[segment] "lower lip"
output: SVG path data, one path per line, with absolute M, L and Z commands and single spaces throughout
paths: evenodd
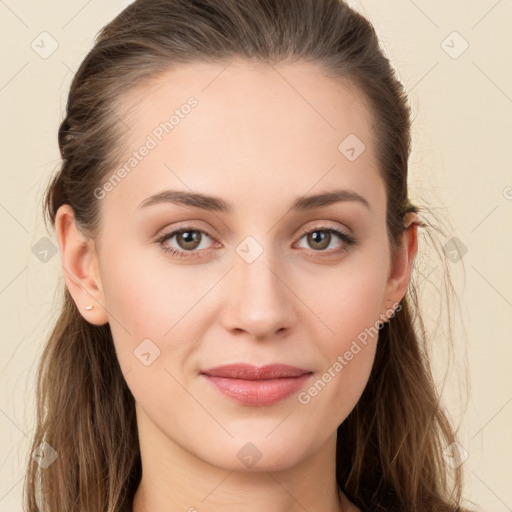
M 312 376 L 311 372 L 297 377 L 290 377 L 273 379 L 257 380 L 248 380 L 220 377 L 203 374 L 221 393 L 241 403 L 253 406 L 266 406 L 274 404 L 288 397 L 302 388 L 307 380 Z

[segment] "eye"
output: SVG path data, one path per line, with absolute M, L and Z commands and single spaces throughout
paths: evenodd
M 308 245 L 313 248 L 313 251 L 322 253 L 326 252 L 332 254 L 337 254 L 348 251 L 350 246 L 355 245 L 356 241 L 354 237 L 336 228 L 319 226 L 302 234 L 300 240 L 305 238 Z M 339 246 L 331 251 L 325 251 L 324 249 L 328 248 L 332 241 L 335 241 L 336 238 L 343 243 Z M 335 237 L 332 236 L 334 233 Z
M 205 231 L 186 227 L 165 234 L 156 240 L 161 246 L 164 251 L 181 258 L 189 258 L 198 256 L 196 249 L 205 249 L 205 247 L 200 247 L 203 237 L 211 238 Z M 179 247 L 177 249 L 168 245 L 167 241 L 169 241 L 175 237 Z
M 155 242 L 159 244 L 164 251 L 174 256 L 181 258 L 190 258 L 201 257 L 200 252 L 208 248 L 208 244 L 204 247 L 200 247 L 205 238 L 213 239 L 205 231 L 188 227 L 184 227 L 179 229 L 165 233 L 158 238 Z M 348 234 L 336 228 L 320 226 L 305 232 L 301 235 L 300 240 L 306 237 L 308 243 L 314 252 L 318 253 L 322 256 L 335 255 L 348 251 L 349 247 L 356 244 L 355 238 Z M 326 250 L 336 238 L 341 242 L 341 246 L 327 251 Z M 179 247 L 173 247 L 169 243 L 173 238 Z

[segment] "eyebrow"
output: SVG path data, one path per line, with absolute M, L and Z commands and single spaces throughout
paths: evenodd
M 147 198 L 141 202 L 138 208 L 144 208 L 153 205 L 165 203 L 171 203 L 199 208 L 205 210 L 223 213 L 231 213 L 235 210 L 233 204 L 218 197 L 203 194 L 184 191 L 170 190 L 165 190 Z M 328 206 L 335 203 L 342 202 L 357 202 L 365 206 L 371 211 L 371 206 L 367 200 L 355 191 L 342 189 L 337 189 L 330 191 L 296 198 L 291 205 L 288 211 L 303 211 Z

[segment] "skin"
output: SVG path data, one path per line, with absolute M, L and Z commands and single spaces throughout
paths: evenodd
M 199 103 L 101 202 L 101 231 L 93 241 L 77 230 L 71 208 L 64 204 L 57 213 L 56 229 L 67 286 L 86 321 L 99 326 L 109 321 L 121 369 L 135 398 L 143 471 L 133 510 L 139 512 L 239 510 L 268 512 L 358 510 L 343 494 L 338 498 L 335 479 L 336 430 L 357 403 L 369 378 L 378 336 L 370 337 L 359 353 L 305 406 L 298 401 L 296 394 L 272 406 L 254 407 L 226 398 L 199 377 L 200 370 L 227 363 L 248 362 L 257 365 L 282 362 L 314 372 L 306 390 L 350 347 L 359 334 L 389 314 L 406 292 L 417 247 L 416 224 L 404 233 L 400 249 L 391 254 L 385 225 L 386 195 L 372 143 L 372 119 L 356 90 L 327 79 L 313 64 L 297 63 L 272 66 L 235 61 L 228 66 L 216 64 L 189 64 L 126 96 L 119 114 L 130 128 L 124 147 L 128 156 L 141 145 L 154 128 L 193 95 Z M 220 197 L 235 205 L 231 214 L 168 203 L 137 209 L 142 200 L 165 189 L 200 192 Z M 164 252 L 155 237 L 182 226 L 205 231 L 195 258 L 181 259 Z M 370 209 L 357 201 L 345 201 L 303 212 L 287 212 L 295 198 L 336 188 L 351 189 L 367 199 Z M 358 242 L 349 247 L 332 232 L 328 247 L 302 234 L 315 229 L 337 228 L 352 234 Z M 349 161 L 337 148 L 346 135 L 355 133 L 367 148 L 355 161 Z M 247 236 L 253 237 L 264 251 L 253 263 L 246 262 L 235 250 Z M 149 337 L 161 354 L 147 367 L 132 352 Z M 248 441 L 258 448 L 262 459 L 247 468 L 236 455 Z M 187 246 L 174 235 L 163 244 L 186 252 Z

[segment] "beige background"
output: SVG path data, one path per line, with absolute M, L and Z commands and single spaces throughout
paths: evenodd
M 427 199 L 439 214 L 450 220 L 452 228 L 448 238 L 456 237 L 467 249 L 460 261 L 448 262 L 455 279 L 461 307 L 459 318 L 455 323 L 455 352 L 452 365 L 447 364 L 449 354 L 443 332 L 437 331 L 432 346 L 435 373 L 452 421 L 460 427 L 460 442 L 469 455 L 463 465 L 466 475 L 466 498 L 480 505 L 479 510 L 498 512 L 512 510 L 512 391 L 510 371 L 512 360 L 511 330 L 512 326 L 512 172 L 512 73 L 510 65 L 512 53 L 512 1 L 374 0 L 350 3 L 369 16 L 410 95 L 414 116 L 414 149 L 411 161 L 411 198 Z M 60 161 L 56 136 L 72 74 L 91 45 L 95 32 L 130 2 L 90 0 L 55 0 L 46 3 L 33 0 L 0 0 L 0 24 L 2 63 L 0 70 L 1 150 L 0 222 L 2 237 L 0 280 L 1 349 L 0 363 L 0 511 L 21 511 L 21 493 L 34 413 L 34 372 L 46 337 L 59 307 L 55 292 L 62 284 L 59 254 L 48 253 L 46 262 L 41 260 L 41 239 L 57 240 L 45 232 L 40 203 L 47 180 Z M 429 293 L 439 278 L 439 268 L 432 267 L 419 281 L 429 303 L 426 309 L 428 326 L 436 326 L 438 302 Z M 44 59 L 31 46 L 34 40 L 42 53 L 41 37 L 47 52 L 57 43 L 58 48 Z M 465 396 L 466 385 L 471 387 L 469 397 Z M 448 373 L 444 388 L 441 380 Z M 421 249 L 428 256 L 425 243 Z

